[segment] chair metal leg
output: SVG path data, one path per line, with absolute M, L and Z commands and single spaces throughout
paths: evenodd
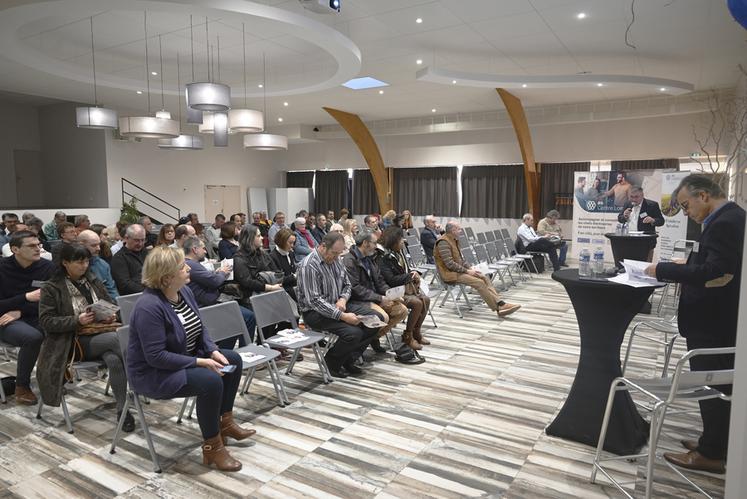
M 190 408 L 188 414 L 186 418 L 191 420 L 193 418 L 193 414 L 196 407 L 196 403 L 197 397 L 193 397 L 191 403 Z
M 3 404 L 7 403 L 6 395 L 3 388 L 1 382 L 0 385 L 0 400 Z
M 674 334 L 665 347 L 664 365 L 662 372 L 662 378 L 666 378 L 671 357 L 674 346 L 675 341 L 679 338 L 679 334 Z M 665 340 L 666 342 L 666 335 Z
M 161 473 L 161 469 L 157 455 L 156 455 L 152 439 L 145 417 L 143 409 L 139 399 L 135 396 L 134 403 L 137 410 L 146 441 L 147 442 L 155 473 Z M 125 416 L 125 412 L 123 410 L 123 417 Z
M 619 377 L 612 382 L 609 392 L 601 429 L 595 455 L 593 462 L 590 480 L 591 483 L 595 483 L 597 473 L 608 427 L 615 395 L 617 391 L 617 386 Z
M 36 419 L 42 419 L 41 417 L 43 406 L 43 401 L 40 399 L 38 402 L 38 407 L 36 417 Z
M 244 380 L 244 382 L 240 393 L 246 395 L 244 394 L 248 393 L 249 387 L 250 386 L 254 376 L 256 369 L 256 367 L 251 367 Z
M 274 359 L 269 361 L 269 365 L 268 370 L 274 373 L 274 377 L 277 382 L 279 389 L 281 393 L 284 404 L 290 404 L 290 402 L 285 389 L 283 381 Z
M 637 323 L 632 329 L 629 338 L 628 344 L 626 350 L 625 356 L 621 368 L 621 375 L 624 376 L 629 359 L 632 345 L 634 337 L 635 337 L 637 328 L 639 327 L 641 323 Z
M 394 344 L 396 339 L 392 330 L 389 330 L 386 335 L 386 338 L 389 345 L 391 351 L 395 350 Z
M 181 405 L 176 422 L 176 424 L 181 424 L 183 415 L 189 401 L 190 397 L 185 397 L 182 404 Z
M 325 384 L 327 384 L 333 381 L 323 356 L 322 355 L 317 342 L 313 346 L 313 351 Z
M 285 373 L 286 375 L 290 375 L 291 374 L 297 360 L 298 356 L 300 352 L 300 348 L 293 350 L 293 354 L 291 360 L 290 360 Z
M 109 376 L 108 378 L 107 376 L 107 383 L 105 387 L 104 395 L 106 396 L 110 396 L 109 391 L 111 385 Z
M 68 433 L 73 434 L 74 432 L 71 419 L 69 413 L 64 392 L 61 397 L 61 404 L 64 418 L 68 431 Z
M 122 412 L 117 425 L 110 449 L 110 454 L 114 454 L 119 437 L 121 433 L 123 424 L 126 417 L 130 403 L 131 397 L 135 396 L 132 392 L 128 392 L 123 408 Z M 141 423 L 142 426 L 142 420 Z

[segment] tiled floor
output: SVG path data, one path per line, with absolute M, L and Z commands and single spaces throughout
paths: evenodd
M 460 320 L 449 307 L 433 309 L 439 328 L 426 330 L 433 344 L 423 351 L 428 362 L 415 366 L 400 365 L 388 355 L 380 356 L 361 377 L 320 384 L 312 362 L 302 361 L 293 377 L 284 377 L 292 404 L 285 408 L 276 407 L 273 388 L 265 373 L 260 373 L 249 394 L 237 401 L 236 418 L 259 432 L 249 441 L 230 446 L 231 453 L 244 463 L 240 473 L 225 474 L 201 466 L 197 421 L 174 424 L 180 401 L 154 401 L 144 408 L 165 473 L 153 474 L 147 447 L 140 431 L 125 437 L 114 456 L 107 451 L 114 429 L 115 410 L 101 380 L 87 379 L 69 390 L 68 401 L 76 430 L 73 435 L 66 433 L 60 408 L 45 408 L 43 420 L 35 420 L 35 409 L 17 406 L 12 401 L 0 407 L 0 497 L 157 497 L 490 497 L 561 498 L 623 497 L 614 487 L 589 483 L 593 448 L 544 435 L 544 429 L 562 404 L 575 374 L 578 351 L 578 333 L 574 312 L 562 287 L 545 274 L 506 293 L 507 299 L 524 305 L 520 312 L 501 322 L 482 303 Z M 679 437 L 696 437 L 700 425 L 698 414 L 671 418 L 660 446 L 677 450 Z M 656 465 L 656 497 L 696 497 L 666 466 Z M 663 358 L 660 350 L 641 342 L 636 345 L 629 374 L 652 374 Z M 629 481 L 637 496 L 642 494 L 645 468 L 639 463 L 622 462 L 615 465 L 622 479 Z M 717 496 L 723 495 L 723 478 L 698 475 L 696 481 Z M 14 374 L 15 363 L 0 364 L 2 374 Z

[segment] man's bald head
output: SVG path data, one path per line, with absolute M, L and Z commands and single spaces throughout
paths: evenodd
M 83 230 L 76 238 L 77 242 L 78 242 L 89 250 L 92 256 L 96 256 L 99 255 L 100 249 L 100 238 L 94 231 L 90 230 Z

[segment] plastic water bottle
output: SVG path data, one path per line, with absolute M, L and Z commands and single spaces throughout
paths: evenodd
M 604 251 L 602 247 L 597 247 L 594 252 L 594 261 L 593 270 L 595 274 L 600 275 L 604 273 Z
M 627 223 L 623 223 L 625 224 L 622 224 L 622 235 L 628 235 L 629 229 L 629 227 Z
M 581 251 L 579 255 L 579 276 L 586 277 L 591 276 L 590 262 L 591 254 L 588 249 L 584 248 Z
M 616 232 L 615 230 L 616 235 L 622 235 L 623 233 L 623 225 L 622 223 L 618 223 L 616 226 Z

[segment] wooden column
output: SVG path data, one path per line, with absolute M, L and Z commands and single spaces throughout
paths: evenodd
M 380 214 L 392 209 L 392 194 L 388 174 L 376 142 L 368 129 L 358 115 L 327 107 L 323 107 L 346 131 L 356 144 L 368 166 L 372 176 L 378 197 Z
M 527 120 L 520 100 L 512 94 L 504 89 L 498 88 L 496 89 L 504 104 L 510 117 L 519 145 L 524 164 L 525 179 L 527 187 L 529 210 L 538 221 L 540 214 L 540 175 L 535 162 L 532 142 Z

